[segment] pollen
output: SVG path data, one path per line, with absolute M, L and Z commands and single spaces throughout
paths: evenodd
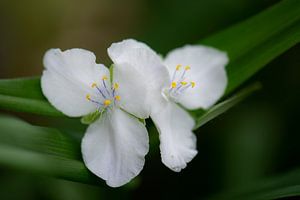
M 104 75 L 102 78 L 102 80 L 107 80 L 108 78 L 108 77 Z
M 183 81 L 179 83 L 181 83 L 181 85 L 186 85 L 188 83 L 184 81 Z
M 179 71 L 182 65 L 178 64 L 176 67 L 176 71 Z
M 116 99 L 114 100 L 120 101 L 121 97 L 118 95 L 114 97 Z
M 191 69 L 191 67 L 190 66 L 186 66 L 185 69 L 187 71 Z
M 92 83 L 91 87 L 94 88 L 98 85 L 94 82 L 95 83 Z
M 177 84 L 174 80 L 171 84 L 171 88 L 176 88 Z
M 91 96 L 92 95 L 88 94 L 86 95 L 86 99 L 90 101 L 91 100 Z
M 196 84 L 194 81 L 191 81 L 190 83 L 192 88 L 194 88 Z
M 107 99 L 106 100 L 105 99 L 103 103 L 104 105 L 105 106 L 109 106 L 111 104 L 111 100 Z
M 112 88 L 117 89 L 119 88 L 119 84 L 118 83 L 114 83 L 114 87 Z

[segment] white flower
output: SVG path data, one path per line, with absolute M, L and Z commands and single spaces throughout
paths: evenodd
M 150 115 L 156 126 L 160 134 L 160 148 L 163 163 L 171 169 L 177 172 L 186 167 L 186 164 L 194 158 L 197 153 L 196 146 L 196 138 L 192 131 L 194 125 L 194 121 L 186 111 L 176 104 L 177 103 L 188 109 L 208 108 L 214 104 L 223 94 L 227 84 L 227 78 L 225 66 L 228 62 L 228 58 L 226 53 L 210 47 L 195 45 L 188 45 L 174 50 L 169 53 L 163 61 L 153 50 L 151 50 L 146 44 L 130 39 L 114 44 L 107 51 L 114 62 L 116 68 L 135 74 L 132 78 L 132 82 L 139 82 L 148 83 L 143 85 L 147 98 L 147 105 L 151 106 Z M 135 90 L 136 85 L 132 85 L 131 89 Z
M 44 63 L 45 69 L 42 76 L 41 82 L 43 92 L 51 104 L 68 116 L 73 117 L 85 116 L 91 113 L 102 113 L 102 116 L 89 126 L 82 141 L 82 153 L 84 161 L 89 170 L 106 181 L 107 184 L 113 187 L 117 187 L 126 183 L 139 174 L 143 167 L 144 163 L 144 157 L 147 153 L 149 148 L 147 131 L 143 123 L 131 115 L 132 114 L 140 118 L 147 118 L 150 113 L 148 102 L 144 93 L 144 81 L 131 72 L 127 63 L 124 63 L 124 68 L 115 68 L 113 82 L 111 85 L 109 70 L 103 65 L 95 63 L 96 58 L 94 54 L 86 50 L 80 49 L 74 49 L 63 51 L 59 49 L 51 49 L 44 55 Z M 139 82 L 133 82 L 136 78 Z

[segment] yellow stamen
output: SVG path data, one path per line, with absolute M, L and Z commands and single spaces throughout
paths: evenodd
M 171 88 L 176 88 L 177 84 L 176 82 L 172 82 L 171 84 Z
M 176 71 L 179 71 L 182 65 L 178 64 L 176 67 Z
M 88 94 L 86 95 L 86 99 L 90 101 L 91 100 L 91 96 L 92 95 Z
M 116 97 L 115 95 L 115 100 L 120 101 L 121 97 L 118 95 Z
M 196 84 L 194 81 L 191 81 L 190 83 L 192 88 L 194 88 Z
M 187 71 L 191 69 L 190 66 L 186 66 L 185 69 Z
M 111 100 L 107 99 L 106 100 L 105 99 L 103 103 L 105 106 L 109 106 L 111 104 Z
M 94 88 L 98 85 L 96 83 L 92 83 L 91 87 Z
M 118 83 L 114 83 L 114 89 L 118 89 L 119 88 L 119 84 Z
M 102 80 L 107 80 L 108 79 L 107 76 L 104 75 L 102 78 Z
M 181 85 L 186 85 L 188 83 L 184 81 L 183 81 L 179 83 L 183 84 Z

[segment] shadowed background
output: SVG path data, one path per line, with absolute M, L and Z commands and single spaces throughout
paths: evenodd
M 299 58 L 300 49 L 298 45 L 276 59 L 249 81 L 257 80 L 262 82 L 263 90 L 220 117 L 201 128 L 197 131 L 199 155 L 180 173 L 175 173 L 166 168 L 161 162 L 157 144 L 158 140 L 155 130 L 150 133 L 152 139 L 151 152 L 146 158 L 146 163 L 140 177 L 127 187 L 118 189 L 92 186 L 38 176 L 0 167 L 0 193 L 1 199 L 45 199 L 53 200 L 68 199 L 117 199 L 121 198 L 138 199 L 165 199 L 200 198 L 212 195 L 222 190 L 249 183 L 255 180 L 295 168 L 300 165 L 298 142 L 300 138 L 298 125 L 300 108 L 298 104 L 300 99 Z M 84 1 L 76 0 L 49 0 L 45 1 L 31 0 L 23 1 L 11 0 L 1 0 L 0 5 L 0 78 L 9 78 L 40 75 L 43 69 L 42 58 L 45 51 L 50 48 L 56 48 L 67 49 L 75 47 L 84 48 L 95 52 L 98 62 L 105 63 L 108 67 L 111 63 L 105 51 L 111 43 L 127 38 L 133 38 L 144 41 L 157 51 L 163 54 L 176 47 L 189 43 L 194 43 L 207 36 L 257 13 L 278 1 L 274 0 L 214 0 L 206 1 L 188 0 L 184 1 L 178 0 L 171 1 L 163 0 L 88 0 Z M 26 114 L 16 114 L 22 118 L 34 124 L 44 124 L 45 119 Z M 149 120 L 148 127 L 153 129 Z

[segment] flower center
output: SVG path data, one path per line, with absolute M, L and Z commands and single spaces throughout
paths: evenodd
M 169 87 L 164 89 L 164 96 L 165 96 L 169 99 L 174 101 L 177 102 L 177 100 L 180 96 L 182 94 L 188 89 L 193 88 L 196 86 L 196 83 L 193 81 L 187 79 L 186 76 L 189 70 L 190 72 L 191 68 L 190 66 L 185 66 L 183 70 L 181 69 L 183 68 L 181 64 L 177 65 L 173 74 L 171 82 Z
M 118 83 L 114 83 L 111 87 L 108 87 L 107 80 L 108 80 L 107 76 L 104 76 L 103 75 L 101 84 L 99 85 L 96 83 L 92 83 L 91 87 L 95 89 L 98 96 L 92 98 L 90 94 L 87 94 L 86 97 L 87 100 L 97 105 L 98 109 L 103 109 L 109 108 L 117 104 L 121 99 L 121 98 L 118 94 L 117 96 L 117 91 L 119 87 L 119 85 Z

